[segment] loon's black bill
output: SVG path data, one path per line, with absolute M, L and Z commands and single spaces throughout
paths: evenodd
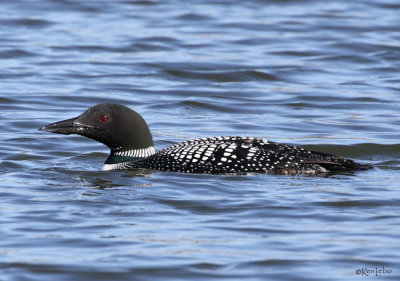
M 39 130 L 44 131 L 55 133 L 68 135 L 71 134 L 75 134 L 77 133 L 80 126 L 75 122 L 78 118 L 79 117 L 74 117 L 76 118 L 73 118 L 57 122 L 49 124 L 39 129 Z

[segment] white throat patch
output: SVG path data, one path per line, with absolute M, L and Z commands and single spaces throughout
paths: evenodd
M 155 154 L 155 149 L 151 145 L 151 147 L 140 149 L 138 149 L 123 151 L 114 152 L 113 155 L 117 156 L 132 157 L 144 158 L 152 155 Z M 102 169 L 103 171 L 118 170 L 125 169 L 126 164 L 130 162 L 131 161 L 128 161 L 119 163 L 111 164 L 104 164 L 103 168 Z

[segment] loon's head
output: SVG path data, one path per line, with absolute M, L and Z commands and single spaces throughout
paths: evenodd
M 91 107 L 77 117 L 53 123 L 40 128 L 39 130 L 62 134 L 76 134 L 84 136 L 103 143 L 111 149 L 111 154 L 116 153 L 121 153 L 125 151 L 134 151 L 142 149 L 146 149 L 154 146 L 151 133 L 147 124 L 143 118 L 136 112 L 125 106 L 117 104 L 103 103 Z

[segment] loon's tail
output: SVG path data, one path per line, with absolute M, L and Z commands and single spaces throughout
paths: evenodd
M 342 158 L 338 158 L 339 162 L 341 163 L 343 168 L 348 171 L 365 170 L 367 170 L 373 168 L 373 166 L 369 164 L 364 164 L 358 163 L 350 159 Z
M 338 172 L 343 171 L 350 171 L 367 170 L 373 168 L 373 166 L 369 164 L 364 164 L 358 163 L 350 159 L 339 157 L 327 153 L 311 151 L 316 157 L 318 159 L 310 159 L 304 160 L 304 163 L 317 164 L 321 166 L 329 171 L 333 172 L 338 171 Z

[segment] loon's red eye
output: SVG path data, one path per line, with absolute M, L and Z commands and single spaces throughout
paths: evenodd
M 110 118 L 106 115 L 102 115 L 100 118 L 100 121 L 104 123 L 108 121 L 109 119 Z

